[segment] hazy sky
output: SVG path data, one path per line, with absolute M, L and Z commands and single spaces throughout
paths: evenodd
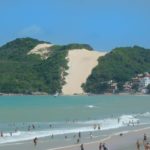
M 143 46 L 150 49 L 150 0 L 0 0 L 0 45 L 19 37 L 31 37 L 36 38 L 58 44 L 64 44 L 76 42 L 81 43 L 87 43 L 91 45 L 94 49 L 99 50 L 110 50 L 116 47 L 121 46 L 131 46 L 136 45 Z

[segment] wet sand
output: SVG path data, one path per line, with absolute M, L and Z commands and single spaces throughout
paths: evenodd
M 84 145 L 84 149 L 87 150 L 98 150 L 98 147 L 100 142 L 105 143 L 105 144 L 108 148 L 108 150 L 136 150 L 136 141 L 139 140 L 141 144 L 141 150 L 144 150 L 143 143 L 143 136 L 145 132 L 148 138 L 148 143 L 150 140 L 150 127 L 148 128 L 141 129 L 139 130 L 135 130 L 128 133 L 124 133 L 123 136 L 120 136 L 119 133 L 115 135 L 113 135 L 102 140 L 95 139 L 91 139 L 94 140 L 90 142 L 84 141 L 78 144 L 76 144 L 76 141 L 72 139 L 60 140 L 56 142 L 52 141 L 56 139 L 52 139 L 49 137 L 38 139 L 38 143 L 37 146 L 34 146 L 33 141 L 26 141 L 13 143 L 1 144 L 0 146 L 0 150 L 80 150 L 80 144 L 83 143 Z

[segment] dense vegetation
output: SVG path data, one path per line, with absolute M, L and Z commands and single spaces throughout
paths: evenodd
M 93 49 L 88 45 L 86 44 L 72 44 L 60 46 L 59 45 L 55 45 L 50 48 L 50 56 L 47 60 L 42 60 L 39 55 L 27 55 L 27 53 L 37 45 L 41 43 L 45 43 L 45 42 L 30 38 L 20 38 L 22 39 L 17 39 L 4 45 L 4 46 L 0 47 L 0 93 L 16 93 L 31 94 L 34 92 L 46 92 L 50 94 L 53 94 L 57 92 L 61 92 L 62 86 L 64 83 L 64 76 L 66 75 L 65 71 L 67 68 L 67 60 L 65 59 L 67 55 L 69 49 L 81 48 L 85 48 L 91 50 Z
M 120 91 L 122 90 L 122 86 L 126 81 L 130 81 L 132 79 L 131 78 L 140 73 L 149 72 L 150 72 L 150 50 L 142 48 L 142 47 L 135 46 L 133 47 L 117 48 L 112 51 L 103 57 L 99 58 L 98 63 L 98 65 L 93 69 L 92 73 L 88 78 L 86 83 L 84 84 L 83 85 L 84 90 L 89 93 L 94 93 L 99 94 L 97 93 L 102 93 L 106 92 L 109 87 L 108 82 L 108 81 L 113 80 L 113 81 L 118 83 L 118 87 Z

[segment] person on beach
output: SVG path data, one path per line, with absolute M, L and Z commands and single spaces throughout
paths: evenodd
M 137 150 L 140 150 L 140 143 L 138 139 L 136 143 Z
M 121 136 L 123 136 L 123 133 L 118 134 Z
M 144 146 L 145 150 L 150 150 L 150 144 L 148 143 L 147 142 Z
M 84 150 L 84 147 L 82 143 L 80 146 L 81 150 Z
M 109 149 L 105 146 L 105 142 L 103 145 L 103 150 L 107 150 Z
M 103 144 L 101 142 L 99 145 L 99 150 L 102 150 Z
M 38 138 L 36 136 L 33 140 L 34 146 L 38 145 L 37 144 L 37 142 Z
M 146 142 L 147 140 L 147 136 L 144 132 L 144 136 L 143 141 Z

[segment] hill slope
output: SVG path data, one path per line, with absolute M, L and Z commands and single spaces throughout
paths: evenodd
M 122 86 L 122 83 L 123 85 L 125 81 L 128 81 L 133 77 L 139 73 L 150 72 L 150 50 L 142 48 L 142 47 L 135 46 L 133 47 L 117 48 L 112 51 L 104 56 L 104 57 L 99 58 L 98 63 L 98 65 L 93 69 L 92 73 L 88 78 L 86 82 L 87 83 L 83 85 L 85 91 L 91 93 L 102 93 L 106 91 L 107 91 L 108 85 L 108 81 L 112 80 L 118 83 L 119 86 Z
M 53 94 L 57 92 L 61 92 L 62 88 L 62 86 L 65 82 L 63 77 L 67 74 L 65 72 L 68 68 L 67 63 L 67 59 L 66 59 L 68 52 L 70 49 L 79 48 L 86 48 L 92 50 L 92 49 L 89 45 L 85 44 L 81 44 L 57 45 L 52 45 L 49 43 L 44 41 L 40 41 L 35 39 L 29 38 L 20 38 L 22 39 L 17 39 L 8 43 L 1 47 L 0 48 L 0 93 L 14 93 L 31 94 L 35 92 L 45 92 L 51 94 Z

